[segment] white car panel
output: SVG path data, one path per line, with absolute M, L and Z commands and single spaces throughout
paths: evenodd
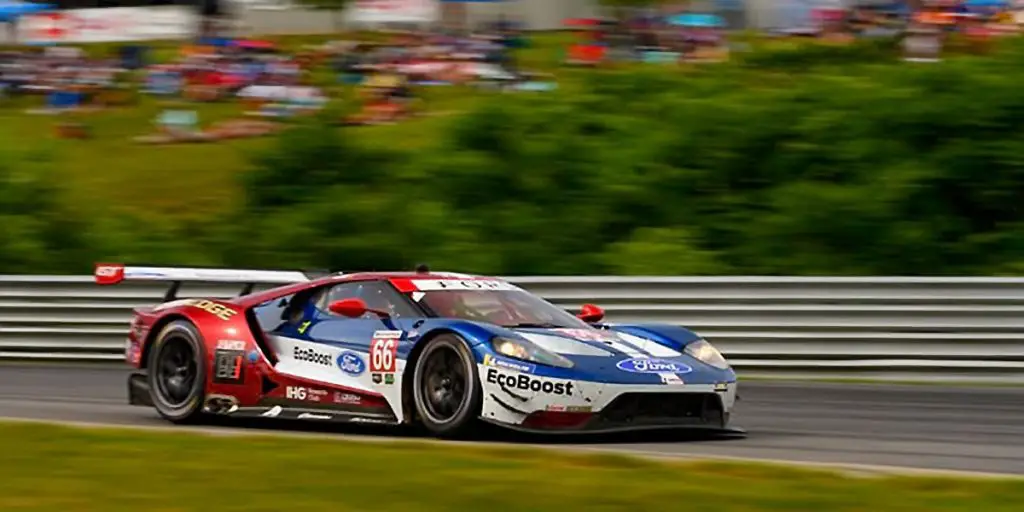
M 655 393 L 717 393 L 722 399 L 724 412 L 729 413 L 733 407 L 737 390 L 736 383 L 704 384 L 667 383 L 663 385 L 637 385 L 609 384 L 596 382 L 549 378 L 481 364 L 478 368 L 484 395 L 482 418 L 511 425 L 520 425 L 530 413 L 548 410 L 562 410 L 578 408 L 590 408 L 591 412 L 598 413 L 623 393 L 632 392 Z
M 396 371 L 393 377 L 393 383 L 388 384 L 382 375 L 381 383 L 375 383 L 370 367 L 370 358 L 367 352 L 280 336 L 270 336 L 269 342 L 279 360 L 275 367 L 276 371 L 282 374 L 332 385 L 381 394 L 388 403 L 399 422 L 403 421 L 402 392 L 402 376 L 406 363 L 405 359 L 395 359 Z M 364 371 L 356 376 L 343 372 L 337 363 L 338 357 L 345 352 L 351 352 L 363 359 Z

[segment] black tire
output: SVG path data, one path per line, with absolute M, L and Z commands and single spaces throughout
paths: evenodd
M 198 420 L 202 412 L 206 380 L 206 352 L 200 335 L 193 323 L 183 320 L 176 320 L 166 325 L 159 333 L 149 350 L 148 371 L 148 380 L 152 402 L 158 413 L 168 421 L 181 424 L 194 422 Z
M 446 438 L 461 438 L 470 434 L 480 414 L 483 394 L 475 360 L 466 343 L 458 336 L 451 334 L 443 334 L 429 340 L 417 359 L 413 373 L 413 401 L 420 424 L 433 435 Z

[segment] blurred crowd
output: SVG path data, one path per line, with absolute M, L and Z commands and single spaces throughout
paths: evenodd
M 471 32 L 451 33 L 440 30 L 395 30 L 361 41 L 337 41 L 286 49 L 269 40 L 205 37 L 173 49 L 164 46 L 120 45 L 116 56 L 95 57 L 76 47 L 25 47 L 0 53 L 0 98 L 43 97 L 41 102 L 9 102 L 42 113 L 64 112 L 134 104 L 142 94 L 173 102 L 155 121 L 161 135 L 172 139 L 209 140 L 208 133 L 198 129 L 197 103 L 234 102 L 244 105 L 243 116 L 228 129 L 216 130 L 216 138 L 261 135 L 279 130 L 278 120 L 321 112 L 334 101 L 344 105 L 334 121 L 347 126 L 400 122 L 413 116 L 436 114 L 423 106 L 433 87 L 456 86 L 505 91 L 547 91 L 558 87 L 553 75 L 524 69 L 517 60 L 517 50 L 530 46 L 529 40 L 512 24 L 501 20 Z M 907 57 L 914 60 L 937 59 L 946 37 L 958 33 L 979 40 L 1018 32 L 1017 7 L 1008 0 L 925 0 L 912 5 L 903 1 L 865 0 L 841 6 L 822 0 L 802 0 L 788 8 L 768 37 L 821 38 L 840 42 L 880 36 L 904 35 Z M 566 27 L 576 32 L 562 59 L 565 64 L 593 66 L 611 62 L 665 63 L 722 61 L 739 47 L 729 31 L 737 25 L 729 16 L 703 12 L 656 13 L 639 11 L 611 18 L 578 18 L 565 20 Z
M 93 101 L 104 101 L 103 94 L 117 88 L 124 83 L 127 71 L 119 60 L 111 58 L 101 59 L 88 58 L 81 49 L 73 47 L 51 47 L 32 51 L 7 51 L 0 53 L 0 92 L 5 96 L 42 95 L 56 95 L 56 100 L 66 104 L 79 104 Z
M 426 87 L 465 86 L 507 91 L 552 89 L 556 86 L 553 77 L 518 69 L 513 51 L 528 43 L 515 29 L 491 25 L 485 30 L 463 35 L 418 31 L 397 31 L 371 41 L 338 41 L 286 49 L 268 40 L 207 37 L 173 50 L 123 44 L 117 57 L 96 58 L 75 47 L 31 47 L 0 53 L 0 94 L 12 98 L 36 95 L 44 97 L 44 108 L 32 108 L 32 112 L 49 113 L 129 104 L 137 101 L 139 93 L 176 103 L 156 120 L 163 135 L 174 134 L 178 139 L 209 140 L 198 135 L 195 111 L 182 106 L 190 103 L 235 101 L 245 105 L 245 117 L 286 118 L 320 111 L 333 99 L 344 99 L 348 107 L 338 124 L 357 125 L 395 122 L 421 113 L 420 104 Z M 256 125 L 250 121 L 242 131 L 255 136 L 274 131 L 270 124 Z
M 910 35 L 908 52 L 939 54 L 945 40 L 951 35 L 962 35 L 974 40 L 986 40 L 993 37 L 1018 33 L 1020 29 L 1019 17 L 1024 22 L 1024 2 L 1017 0 L 924 0 L 914 3 L 904 0 L 854 0 L 846 3 L 835 0 L 781 0 L 772 10 L 775 26 L 761 33 L 761 37 L 778 38 L 815 38 L 847 44 L 858 39 Z M 718 14 L 706 12 L 686 12 L 670 14 L 639 9 L 635 14 L 610 18 L 576 18 L 564 20 L 565 27 L 576 31 L 576 39 L 567 50 L 565 63 L 577 65 L 596 65 L 612 62 L 678 63 L 725 60 L 738 45 L 727 36 L 737 25 L 726 10 Z M 926 44 L 922 45 L 922 36 L 927 36 Z

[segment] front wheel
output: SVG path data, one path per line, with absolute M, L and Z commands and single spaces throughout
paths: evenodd
M 480 413 L 482 400 L 482 391 L 474 358 L 466 343 L 456 335 L 445 334 L 430 339 L 416 362 L 413 377 L 413 395 L 415 408 L 422 425 L 433 434 L 440 437 L 462 437 L 469 433 Z
M 186 423 L 194 421 L 200 416 L 206 378 L 205 351 L 198 332 L 192 323 L 181 319 L 170 323 L 161 330 L 149 351 L 148 378 L 152 401 L 158 413 L 167 420 L 176 423 Z

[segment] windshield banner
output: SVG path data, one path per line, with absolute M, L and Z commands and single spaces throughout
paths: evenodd
M 410 281 L 417 290 L 422 291 L 440 291 L 449 290 L 472 291 L 509 291 L 520 290 L 516 286 L 506 282 L 497 280 L 473 279 L 414 279 Z

